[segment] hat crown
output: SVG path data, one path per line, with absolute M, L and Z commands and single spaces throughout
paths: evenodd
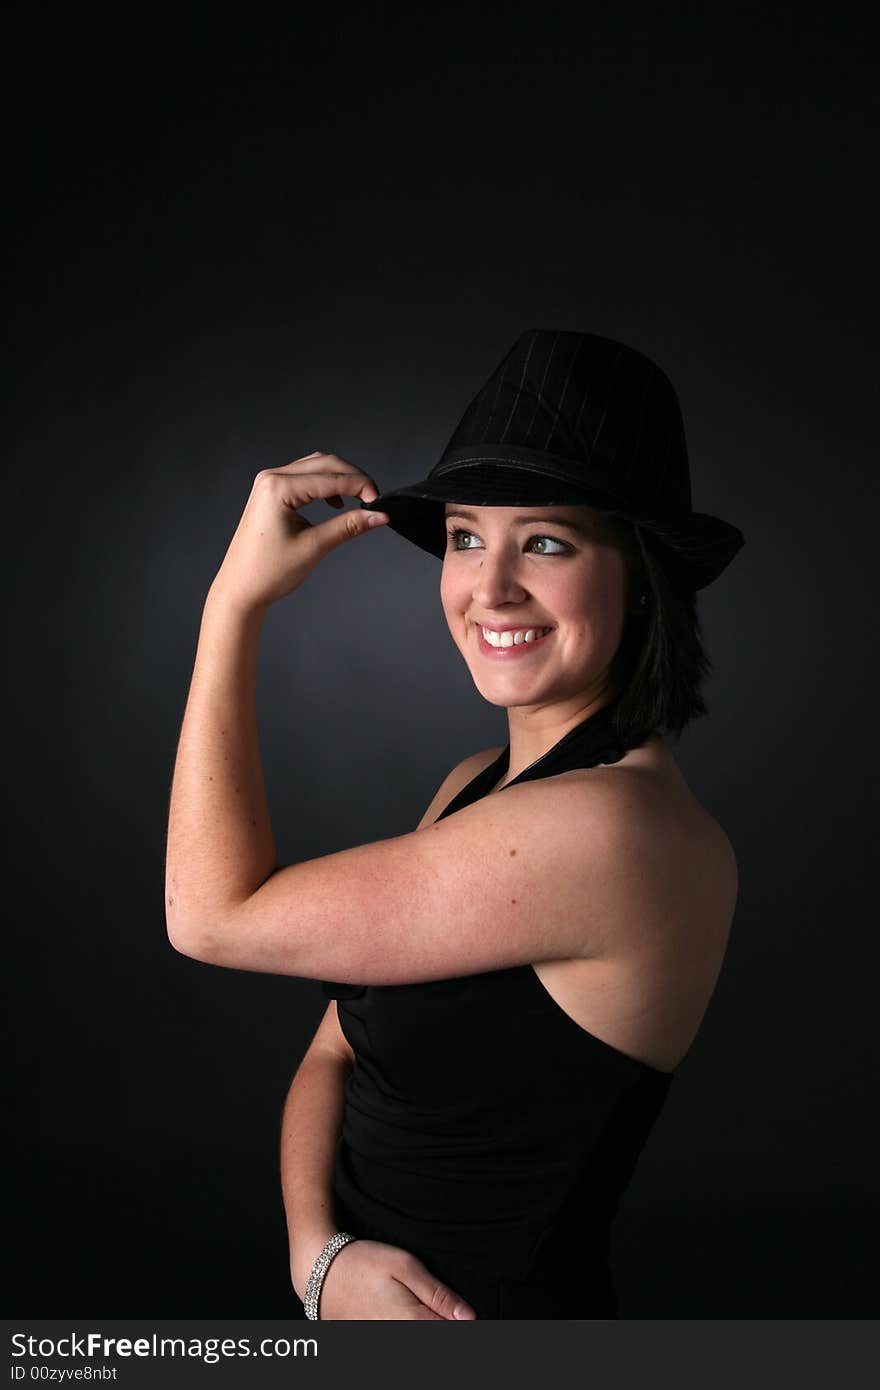
M 442 560 L 449 553 L 444 504 L 451 502 L 475 506 L 582 505 L 615 515 L 638 527 L 662 564 L 674 589 L 690 594 L 714 581 L 745 542 L 742 532 L 727 521 L 692 509 L 689 465 L 682 416 L 675 389 L 660 367 L 640 351 L 601 335 L 558 330 L 530 329 L 521 334 L 466 409 L 442 455 L 425 479 L 388 491 L 363 506 L 388 512 L 390 528 Z
M 692 507 L 689 465 L 683 419 L 677 395 L 667 375 L 647 355 L 618 341 L 594 334 L 532 328 L 522 333 L 468 406 L 431 475 L 446 472 L 448 467 L 488 461 L 505 449 L 524 462 L 530 457 L 572 479 L 588 474 L 593 485 L 625 504 L 661 517 L 689 513 Z

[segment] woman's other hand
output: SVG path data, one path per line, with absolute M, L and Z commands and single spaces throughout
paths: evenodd
M 371 528 L 368 523 L 387 524 L 387 514 L 358 508 L 344 509 L 343 496 L 348 495 L 370 503 L 380 495 L 372 479 L 345 459 L 333 454 L 316 452 L 276 469 L 264 469 L 255 476 L 248 501 L 220 568 L 210 588 L 241 611 L 263 611 L 280 598 L 299 587 L 329 551 Z M 320 498 L 343 513 L 316 525 L 300 515 L 298 509 Z
M 476 1318 L 474 1310 L 451 1288 L 437 1279 L 419 1259 L 406 1250 L 381 1242 L 359 1238 L 342 1247 L 331 1262 L 325 1275 L 320 1295 L 318 1312 L 320 1320 L 453 1320 L 457 1306 L 463 1305 L 462 1317 L 467 1320 Z

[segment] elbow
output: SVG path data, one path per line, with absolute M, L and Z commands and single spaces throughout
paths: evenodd
M 213 964 L 218 963 L 216 953 L 219 942 L 219 933 L 210 925 L 206 925 L 204 912 L 188 911 L 177 884 L 166 880 L 165 901 L 165 914 L 167 938 L 174 950 L 180 954 L 203 963 Z
M 213 964 L 218 963 L 212 949 L 212 935 L 193 923 L 188 923 L 166 912 L 166 927 L 168 940 L 176 952 L 202 963 Z

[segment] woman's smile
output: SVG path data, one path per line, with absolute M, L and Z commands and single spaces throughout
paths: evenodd
M 534 652 L 536 648 L 543 647 L 556 629 L 552 627 L 528 627 L 497 629 L 476 625 L 478 648 L 481 654 L 488 659 L 507 661 L 524 657 Z M 490 640 L 487 640 L 486 632 L 490 633 Z

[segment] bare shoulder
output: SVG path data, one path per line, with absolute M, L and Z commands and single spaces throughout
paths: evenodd
M 627 1054 L 666 1072 L 678 1066 L 693 1044 L 723 965 L 735 912 L 738 890 L 738 871 L 735 851 L 723 827 L 692 792 L 667 746 L 650 742 L 612 766 L 597 769 L 593 789 L 602 799 L 601 820 L 611 826 L 608 855 L 615 867 L 616 892 L 607 897 L 603 927 L 591 950 L 566 960 L 535 963 L 537 977 L 557 1004 L 581 1026 Z M 584 798 L 593 793 L 586 781 L 581 791 Z
M 619 921 L 609 921 L 609 954 L 627 953 L 644 947 L 646 941 L 680 945 L 689 937 L 723 951 L 733 917 L 738 891 L 738 870 L 735 852 L 725 830 L 690 789 L 670 749 L 660 740 L 652 740 L 617 763 L 592 769 L 574 769 L 557 779 L 578 785 L 585 808 L 592 807 L 594 828 L 598 823 L 608 863 L 616 864 L 622 885 L 637 880 L 645 887 L 645 903 L 652 903 L 652 910 L 632 915 L 632 891 L 622 892 L 620 900 L 627 910 Z
M 420 830 L 426 826 L 431 825 L 461 790 L 482 771 L 498 758 L 505 745 L 501 745 L 471 754 L 454 767 L 444 779 L 415 829 Z

